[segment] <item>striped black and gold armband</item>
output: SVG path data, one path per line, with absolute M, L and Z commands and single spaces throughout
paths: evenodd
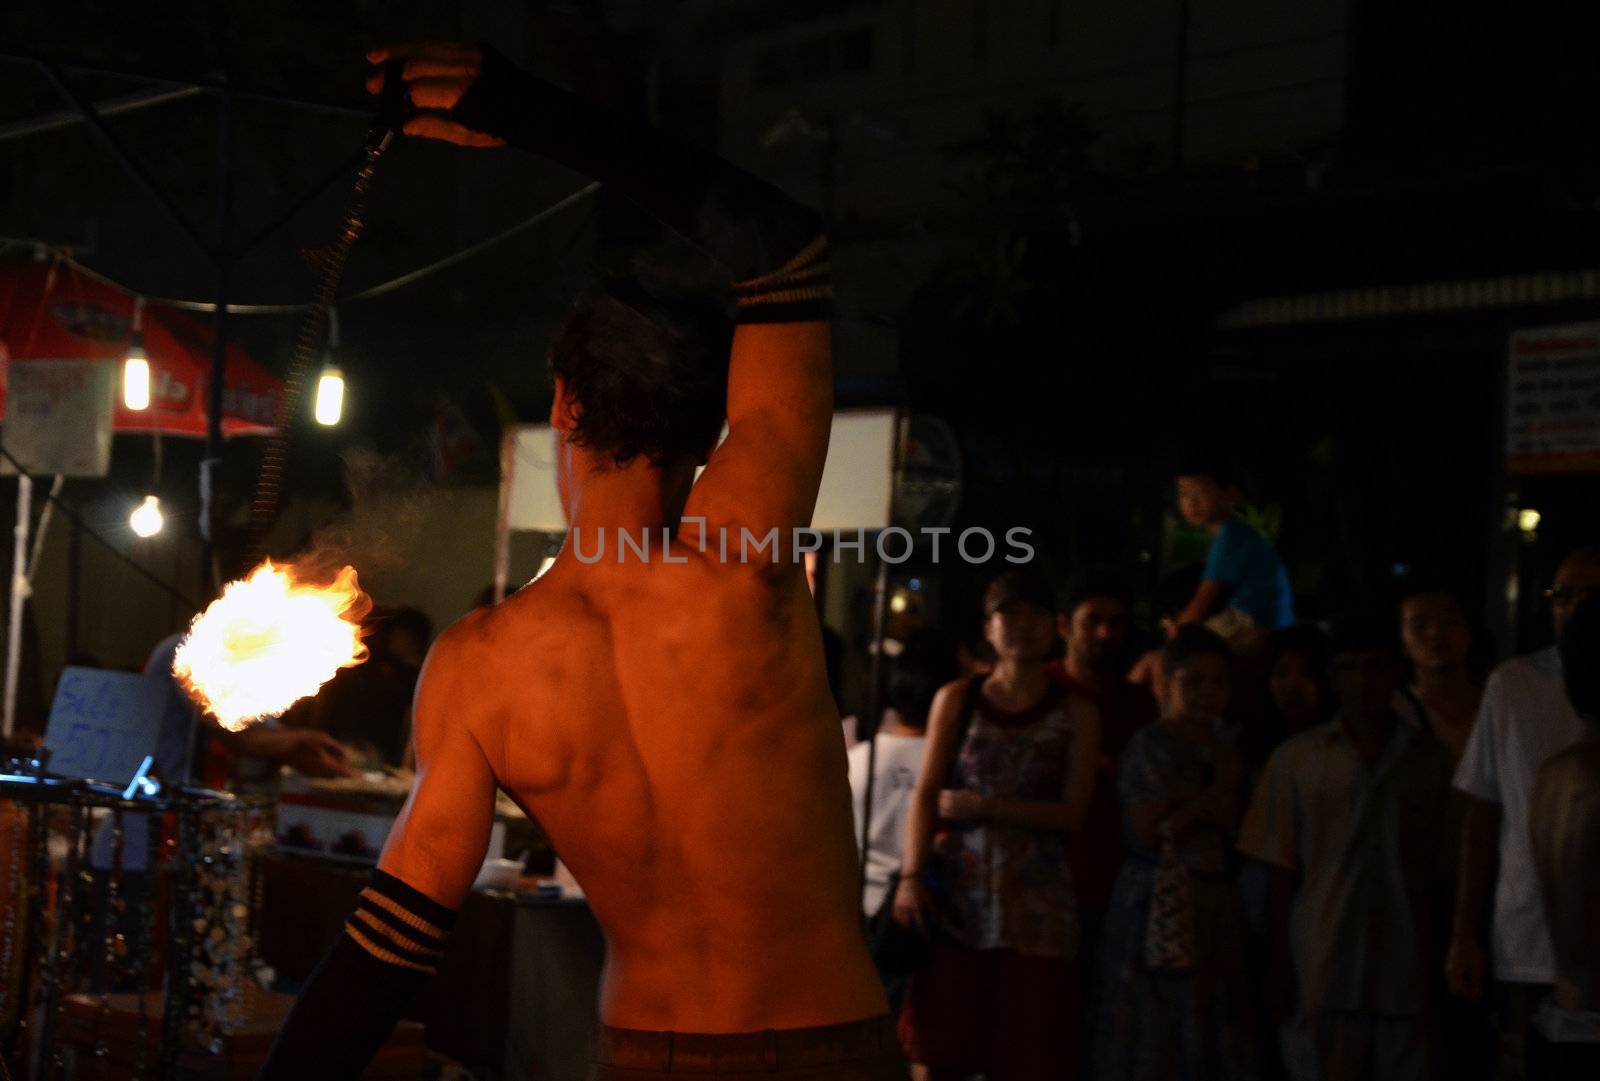
M 373 958 L 385 964 L 430 975 L 435 974 L 445 938 L 455 919 L 456 914 L 387 873 L 377 869 L 370 885 L 362 891 L 356 908 L 345 924 L 345 933 Z
M 376 870 L 334 945 L 309 978 L 259 1074 L 257 1079 L 359 1078 L 425 981 L 436 972 L 445 938 L 457 915 L 397 878 Z
M 820 235 L 775 271 L 733 284 L 737 306 L 736 322 L 743 323 L 797 322 L 828 319 L 831 315 L 833 295 L 828 240 Z

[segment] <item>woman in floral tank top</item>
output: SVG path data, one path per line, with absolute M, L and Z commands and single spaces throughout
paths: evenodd
M 1067 854 L 1068 834 L 1081 827 L 1091 797 L 1098 755 L 1099 717 L 1094 703 L 1052 682 L 1044 666 L 1056 647 L 1055 601 L 1047 585 L 1014 571 L 991 584 L 985 599 L 985 633 L 998 658 L 993 673 L 975 680 L 949 684 L 939 693 L 930 715 L 923 770 L 909 810 L 905 859 L 895 901 L 895 920 L 933 935 L 932 959 L 912 980 L 899 1030 L 909 1060 L 928 1067 L 932 1080 L 982 1073 L 991 1078 L 1073 1077 L 1080 1057 L 1077 911 Z

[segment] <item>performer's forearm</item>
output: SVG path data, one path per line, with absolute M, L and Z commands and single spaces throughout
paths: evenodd
M 427 978 L 433 974 L 445 936 L 456 915 L 382 871 L 377 871 L 334 946 L 309 978 L 257 1077 L 257 1081 L 299 1081 L 304 1078 L 353 1079 L 361 1075 Z
M 643 123 L 622 117 L 517 68 L 492 48 L 484 44 L 480 73 L 451 113 L 466 126 L 547 157 L 603 183 L 632 200 L 720 262 L 736 283 L 773 273 L 791 261 L 823 233 L 820 217 L 762 180 L 732 166 L 714 154 L 681 141 Z

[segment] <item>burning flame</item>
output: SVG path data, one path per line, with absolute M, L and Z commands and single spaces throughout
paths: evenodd
M 341 669 L 365 661 L 369 650 L 362 644 L 360 620 L 370 608 L 370 599 L 360 590 L 354 568 L 345 566 L 328 585 L 317 585 L 301 580 L 293 565 L 279 566 L 267 560 L 243 579 L 227 584 L 221 596 L 195 619 L 174 657 L 173 673 L 195 701 L 229 731 L 240 731 L 251 724 L 278 714 L 300 699 L 314 694 Z

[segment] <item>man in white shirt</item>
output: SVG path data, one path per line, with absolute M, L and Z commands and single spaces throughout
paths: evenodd
M 1505 1032 L 1513 1076 L 1519 1075 L 1525 1036 L 1535 1008 L 1555 978 L 1551 938 L 1529 838 L 1529 812 L 1535 781 L 1544 762 L 1583 739 L 1586 728 L 1566 697 L 1559 649 L 1555 646 L 1502 663 L 1489 677 L 1477 720 L 1454 777 L 1454 786 L 1471 797 L 1462 836 L 1462 855 L 1453 931 L 1445 972 L 1452 992 L 1473 1001 L 1483 996 L 1486 958 L 1481 945 L 1481 924 L 1492 883 L 1493 915 L 1487 970 L 1505 991 Z M 1600 548 L 1573 551 L 1562 561 L 1549 592 L 1556 640 L 1560 642 L 1572 614 L 1583 601 L 1600 593 Z
M 1531 839 L 1552 937 L 1554 960 L 1554 990 L 1538 1009 L 1529 1037 L 1528 1072 L 1533 1081 L 1591 1081 L 1600 1076 L 1600 600 L 1589 600 L 1572 616 L 1561 646 L 1566 687 L 1575 710 L 1591 725 L 1588 739 L 1549 759 L 1540 770 L 1530 811 Z

